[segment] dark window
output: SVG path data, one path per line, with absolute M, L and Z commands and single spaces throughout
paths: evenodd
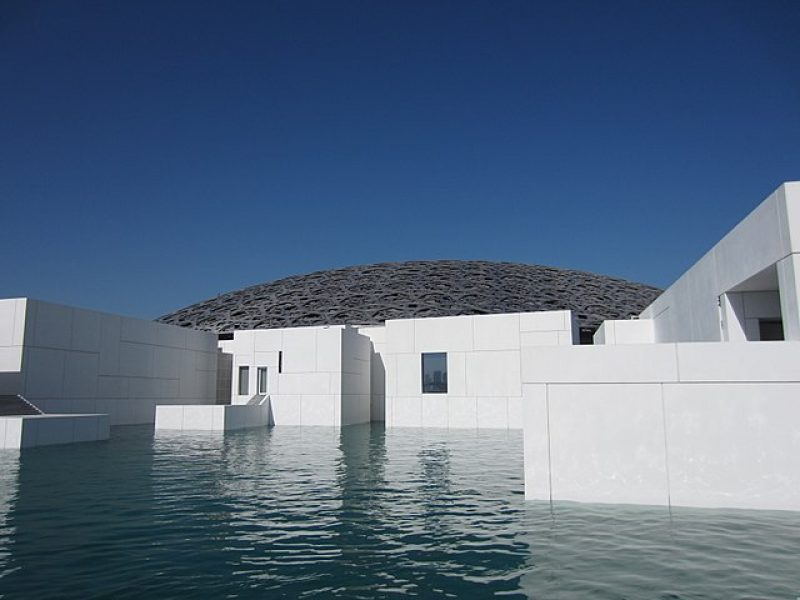
M 233 340 L 234 338 L 234 334 L 232 333 L 219 333 L 218 336 L 218 340 L 223 341 L 229 340 Z
M 784 339 L 782 320 L 778 319 L 759 319 L 759 339 L 762 341 L 783 341 Z
M 257 370 L 257 394 L 267 394 L 267 367 L 259 367 Z
M 238 395 L 249 395 L 249 366 L 239 366 L 238 391 Z
M 447 353 L 422 353 L 422 393 L 447 393 Z
M 278 354 L 278 373 L 282 373 L 282 357 L 283 359 L 282 351 L 279 351 Z

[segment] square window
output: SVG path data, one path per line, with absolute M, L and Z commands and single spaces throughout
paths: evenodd
M 447 393 L 447 353 L 422 353 L 422 393 Z

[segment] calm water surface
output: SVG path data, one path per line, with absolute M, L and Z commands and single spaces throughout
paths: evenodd
M 0 452 L 0 598 L 195 598 L 383 598 L 407 596 L 425 598 L 638 598 L 683 599 L 776 598 L 794 600 L 800 595 L 800 513 L 666 509 L 523 502 L 521 432 L 455 432 L 356 426 L 341 430 L 285 427 L 220 434 L 153 433 L 149 428 L 115 428 L 110 442 L 33 449 L 22 453 Z

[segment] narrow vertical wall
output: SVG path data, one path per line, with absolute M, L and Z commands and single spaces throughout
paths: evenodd
M 22 392 L 24 382 L 22 374 L 22 364 L 25 334 L 25 327 L 27 299 L 22 298 L 0 300 L 0 394 L 18 394 Z
M 384 325 L 358 327 L 359 333 L 366 336 L 370 339 L 372 347 L 370 353 L 370 420 L 374 422 L 385 422 L 386 389 L 386 372 L 384 358 L 386 347 L 385 339 L 386 335 L 386 329 Z
M 777 267 L 780 295 L 780 302 L 785 340 L 800 341 L 800 254 L 792 253 L 777 263 Z
M 368 336 L 359 333 L 357 329 L 347 327 L 342 331 L 341 372 L 341 426 L 362 423 L 368 423 L 370 419 L 371 342 Z

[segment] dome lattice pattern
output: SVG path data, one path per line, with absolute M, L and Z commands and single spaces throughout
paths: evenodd
M 364 265 L 294 276 L 227 293 L 160 317 L 159 321 L 176 325 L 217 332 L 238 330 L 323 325 L 376 325 L 388 319 L 505 313 L 571 309 L 578 319 L 580 327 L 594 329 L 605 319 L 624 319 L 638 314 L 657 297 L 661 290 L 650 286 L 584 272 L 533 265 L 479 261 L 436 260 Z

